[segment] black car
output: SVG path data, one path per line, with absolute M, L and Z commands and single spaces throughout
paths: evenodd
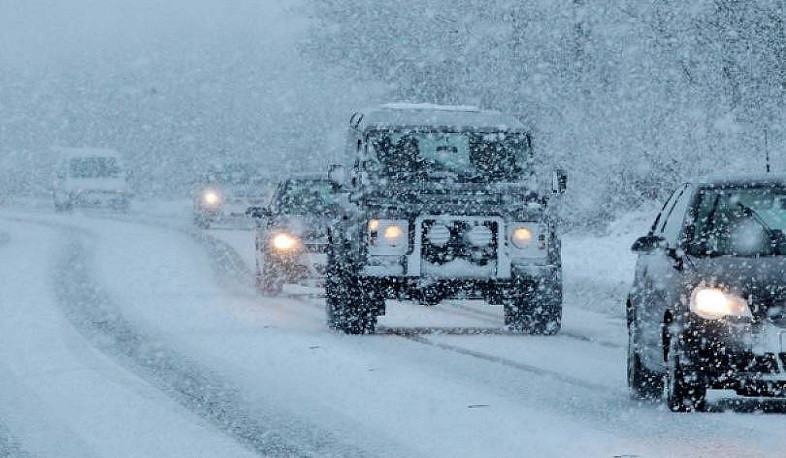
M 632 248 L 638 255 L 634 284 L 627 302 L 627 319 L 629 332 L 628 382 L 634 396 L 641 398 L 659 398 L 665 390 L 669 408 L 674 411 L 702 410 L 707 389 L 734 390 L 740 396 L 786 396 L 786 239 L 786 179 L 765 177 L 717 178 L 681 185 L 666 202 L 647 235 L 638 239 Z
M 247 212 L 257 219 L 257 230 L 255 239 L 256 251 L 256 284 L 264 293 L 273 294 L 280 292 L 284 284 L 297 283 L 320 282 L 325 273 L 327 238 L 327 226 L 334 211 L 335 201 L 338 197 L 336 185 L 326 178 L 314 176 L 300 176 L 286 179 L 279 183 L 268 207 L 252 207 Z

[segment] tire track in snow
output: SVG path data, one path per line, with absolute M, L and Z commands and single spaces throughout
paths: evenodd
M 367 456 L 352 446 L 342 443 L 311 425 L 297 420 L 249 409 L 240 391 L 216 373 L 199 365 L 193 360 L 162 345 L 123 318 L 107 293 L 91 277 L 91 256 L 86 241 L 97 237 L 89 231 L 72 225 L 37 219 L 11 218 L 18 221 L 58 229 L 65 234 L 64 254 L 55 262 L 53 275 L 56 299 L 63 308 L 67 318 L 96 348 L 114 358 L 180 404 L 251 450 L 263 456 Z M 231 255 L 225 254 L 227 260 Z
M 26 458 L 30 456 L 28 453 L 24 452 L 18 443 L 11 437 L 6 428 L 0 425 L 0 458 Z
M 395 335 L 416 343 L 432 347 L 497 364 L 536 375 L 549 378 L 578 387 L 595 391 L 600 391 L 613 394 L 617 391 L 610 387 L 570 376 L 533 365 L 523 363 L 499 356 L 450 344 L 436 342 L 428 339 L 417 334 L 400 334 L 396 333 Z
M 16 440 L 13 439 L 6 428 L 0 423 L 0 457 L 4 458 L 9 457 L 27 457 L 28 455 L 21 449 Z M 10 235 L 4 231 L 0 231 L 0 249 L 10 241 Z

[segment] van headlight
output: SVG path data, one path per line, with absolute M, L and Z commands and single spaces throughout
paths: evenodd
M 373 219 L 368 222 L 367 231 L 368 229 L 369 254 L 374 255 L 401 255 L 407 253 L 409 246 L 409 224 L 407 220 L 397 220 Z
M 690 310 L 697 315 L 702 318 L 710 320 L 715 320 L 727 317 L 751 317 L 750 309 L 746 300 L 738 295 L 728 292 L 718 288 L 701 286 L 695 289 L 691 295 Z
M 209 189 L 202 192 L 202 202 L 207 205 L 214 206 L 219 204 L 221 200 L 219 193 L 215 190 Z

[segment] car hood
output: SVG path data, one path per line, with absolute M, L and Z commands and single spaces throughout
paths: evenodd
M 280 230 L 284 230 L 305 240 L 322 241 L 327 241 L 327 230 L 330 220 L 327 216 L 319 215 L 283 215 L 276 217 L 274 223 L 274 227 Z
M 758 317 L 769 316 L 773 318 L 777 318 L 786 324 L 786 271 L 786 256 L 772 256 L 755 258 L 749 257 L 727 256 L 706 258 L 697 258 L 691 257 L 693 277 L 692 283 L 707 283 L 725 286 L 752 299 L 753 308 L 752 313 Z M 778 307 L 777 314 L 772 313 L 774 307 Z

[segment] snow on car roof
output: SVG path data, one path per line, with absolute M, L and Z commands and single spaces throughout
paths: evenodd
M 119 152 L 115 150 L 103 148 L 79 147 L 58 147 L 53 149 L 62 155 L 64 158 L 87 157 L 111 157 L 120 158 L 121 156 Z
M 526 130 L 525 126 L 515 116 L 492 110 L 482 110 L 476 107 L 464 106 L 453 106 L 426 104 L 392 103 L 355 113 L 350 120 L 350 125 L 364 131 L 370 129 L 386 129 L 400 127 L 433 127 L 463 130 L 468 129 L 491 130 Z

